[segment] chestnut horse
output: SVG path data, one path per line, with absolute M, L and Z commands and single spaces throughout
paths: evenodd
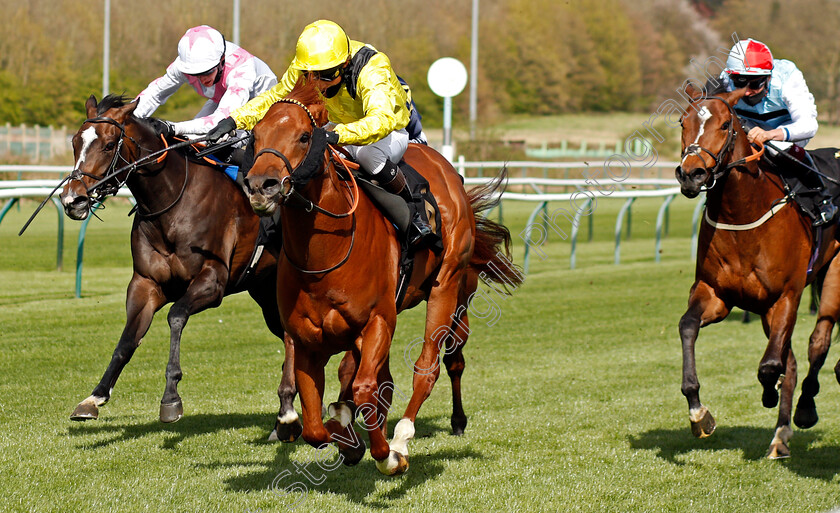
M 684 195 L 692 199 L 705 189 L 707 196 L 704 222 L 700 230 L 694 283 L 690 291 L 688 309 L 679 322 L 683 356 L 682 392 L 687 399 L 692 432 L 699 438 L 711 435 L 715 427 L 714 418 L 700 401 L 694 350 L 699 328 L 723 320 L 735 306 L 760 314 L 768 343 L 758 369 L 758 379 L 763 388 L 762 404 L 769 408 L 779 405 L 778 419 L 767 457 L 781 458 L 790 456 L 788 442 L 793 433 L 790 426 L 793 395 L 797 377 L 796 361 L 790 344 L 803 289 L 816 278 L 819 270 L 827 268 L 817 326 L 811 337 L 809 352 L 811 367 L 797 411 L 797 426 L 808 427 L 817 421 L 813 399 L 821 351 L 827 350 L 831 329 L 837 320 L 840 265 L 835 257 L 840 246 L 835 240 L 835 226 L 825 228 L 822 238 L 827 241 L 818 251 L 809 273 L 809 261 L 815 251 L 815 235 L 811 220 L 794 205 L 779 175 L 761 168 L 760 153 L 753 151 L 733 107 L 744 95 L 744 89 L 715 96 L 704 96 L 690 85 L 686 90 L 693 97 L 682 118 L 682 160 L 675 173 Z
M 353 430 L 352 422 L 357 413 L 370 437 L 370 451 L 379 470 L 386 475 L 400 474 L 408 468 L 408 442 L 414 437 L 414 420 L 439 375 L 438 356 L 445 347 L 443 362 L 452 381 L 453 397 L 452 429 L 455 434 L 462 434 L 467 422 L 461 402 L 460 379 L 464 369 L 463 346 L 469 334 L 467 308 L 479 279 L 518 285 L 524 277 L 506 260 L 511 236 L 505 227 L 475 214 L 490 205 L 502 180 L 467 194 L 457 173 L 445 158 L 427 146 L 410 144 L 403 158 L 426 178 L 439 205 L 444 249 L 439 255 L 426 248 L 417 251 L 405 298 L 398 306 L 395 301 L 400 250 L 394 227 L 352 181 L 352 175 L 338 172 L 336 152 L 327 146 L 323 127 L 328 115 L 313 82 L 300 81 L 288 96 L 273 105 L 254 130 L 256 158 L 246 180 L 252 207 L 260 215 L 270 215 L 282 207 L 283 250 L 278 259 L 278 301 L 283 324 L 294 340 L 295 374 L 302 405 L 303 439 L 314 446 L 336 441 L 345 464 L 355 464 L 365 454 Z M 403 417 L 397 424 L 390 447 L 386 439 L 386 418 L 393 388 L 389 366 L 389 353 L 398 312 L 418 304 L 427 300 L 425 337 L 420 354 L 414 365 L 413 392 Z M 324 368 L 330 356 L 349 350 L 339 369 L 342 387 L 338 402 L 329 405 L 331 419 L 324 423 L 321 417 L 325 379 Z
M 166 386 L 160 409 L 161 422 L 174 422 L 182 416 L 183 406 L 176 387 L 182 375 L 179 356 L 182 331 L 191 315 L 219 305 L 225 295 L 247 290 L 260 307 L 267 325 L 275 336 L 285 337 L 276 302 L 276 255 L 264 250 L 250 280 L 237 284 L 251 259 L 260 223 L 240 188 L 221 171 L 199 162 L 190 161 L 182 150 L 163 152 L 168 145 L 153 131 L 152 122 L 132 116 L 137 102 L 126 103 L 124 98 L 110 95 L 98 103 L 93 95 L 85 102 L 88 117 L 73 138 L 76 165 L 60 196 L 66 214 L 73 219 L 85 219 L 90 213 L 93 200 L 101 200 L 125 183 L 138 203 L 130 237 L 134 271 L 126 295 L 127 321 L 107 369 L 92 394 L 77 406 L 71 417 L 75 420 L 97 419 L 99 407 L 108 401 L 115 383 L 147 331 L 156 312 L 167 303 L 174 302 L 167 316 L 171 332 L 169 362 L 166 369 Z M 288 339 L 282 382 L 278 390 L 282 405 L 272 437 L 294 439 L 301 429 L 293 406 L 295 388 L 291 363 L 292 347 Z M 149 154 L 162 152 L 159 158 L 150 159 Z

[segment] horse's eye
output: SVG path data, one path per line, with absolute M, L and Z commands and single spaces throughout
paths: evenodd
M 109 142 L 105 145 L 104 150 L 107 151 L 112 151 L 115 147 L 115 143 L 113 142 Z
M 731 122 L 732 121 L 727 121 L 721 126 L 721 130 L 729 130 Z
M 305 144 L 309 142 L 311 138 L 311 134 L 309 132 L 305 132 L 301 135 L 300 140 L 301 144 Z

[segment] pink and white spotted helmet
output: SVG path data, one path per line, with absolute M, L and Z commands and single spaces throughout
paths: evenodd
M 759 76 L 771 74 L 773 67 L 773 57 L 771 51 L 764 43 L 751 39 L 739 41 L 732 47 L 727 60 L 725 71 L 731 75 L 754 75 Z
M 188 29 L 178 43 L 179 64 L 178 68 L 182 73 L 193 75 L 199 75 L 211 70 L 220 63 L 225 51 L 225 39 L 219 31 L 206 25 L 202 25 Z

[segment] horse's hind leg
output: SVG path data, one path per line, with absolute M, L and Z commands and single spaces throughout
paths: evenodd
M 284 334 L 284 359 L 281 382 L 277 391 L 281 404 L 274 428 L 269 436 L 268 441 L 294 442 L 302 432 L 302 425 L 294 406 L 294 399 L 297 394 L 294 372 L 294 344 L 290 335 Z
M 826 359 L 830 346 L 832 332 L 840 314 L 840 259 L 835 259 L 830 265 L 824 279 L 819 306 L 817 323 L 809 339 L 808 353 L 809 365 L 808 372 L 802 383 L 801 395 L 797 404 L 793 422 L 799 427 L 805 429 L 812 427 L 818 422 L 818 416 L 814 399 L 819 391 L 818 375 Z M 813 291 L 818 288 L 815 282 L 811 286 Z
M 182 372 L 180 364 L 180 341 L 183 330 L 190 316 L 213 306 L 220 304 L 224 293 L 224 284 L 227 279 L 227 272 L 218 264 L 207 261 L 203 269 L 189 285 L 184 296 L 177 300 L 170 309 L 167 319 L 170 327 L 170 350 L 169 359 L 166 370 L 166 384 L 160 407 L 160 420 L 166 423 L 175 422 L 183 416 L 183 407 L 181 399 L 177 391 L 177 385 L 182 377 Z
M 683 373 L 681 390 L 688 402 L 691 431 L 698 438 L 706 437 L 712 434 L 716 425 L 712 415 L 699 399 L 699 391 L 700 387 L 696 372 L 695 351 L 695 345 L 699 330 L 703 326 L 719 321 L 726 317 L 730 310 L 728 306 L 714 294 L 714 289 L 701 281 L 696 283 L 691 292 L 689 300 L 689 308 L 679 321 L 679 329 L 682 346 L 683 364 Z
M 781 389 L 778 419 L 773 439 L 767 452 L 766 457 L 770 459 L 778 459 L 790 457 L 788 443 L 792 435 L 792 430 L 790 426 L 793 395 L 796 386 L 797 378 L 797 365 L 792 349 L 788 348 L 783 357 L 786 363 L 785 368 L 784 380 L 781 385 Z
M 277 392 L 281 405 L 273 429 L 268 438 L 269 441 L 294 442 L 302 431 L 302 425 L 294 408 L 294 400 L 297 394 L 297 390 L 294 377 L 294 350 L 293 341 L 290 336 L 285 333 L 278 309 L 276 292 L 277 288 L 275 272 L 268 275 L 258 275 L 255 281 L 256 285 L 248 290 L 251 296 L 260 306 L 267 326 L 272 333 L 279 338 L 284 340 L 284 361 L 282 367 L 282 377 Z
M 447 360 L 452 367 L 451 374 L 453 385 L 453 430 L 462 432 L 466 422 L 460 399 L 460 376 L 463 371 L 463 356 L 459 349 L 463 346 L 469 332 L 466 324 L 459 326 L 459 333 L 464 337 L 460 342 L 453 340 L 449 346 L 446 341 L 456 336 L 452 329 L 456 319 L 466 319 L 465 309 L 458 297 L 466 277 L 462 276 L 452 276 L 447 280 L 441 279 L 440 284 L 432 289 L 427 304 L 425 332 L 421 352 L 413 367 L 413 391 L 403 417 L 396 425 L 393 438 L 390 444 L 392 453 L 400 454 L 407 462 L 408 444 L 415 434 L 414 423 L 421 406 L 430 395 L 440 373 L 439 357 L 441 348 L 448 347 L 454 348 L 446 351 L 452 354 Z M 382 473 L 389 473 L 381 468 Z
M 126 303 L 127 322 L 115 349 L 111 360 L 100 382 L 90 396 L 77 405 L 70 418 L 74 420 L 98 419 L 98 407 L 106 403 L 110 398 L 111 393 L 122 370 L 130 360 L 148 329 L 156 312 L 166 301 L 157 283 L 153 281 L 135 274 L 130 282 L 127 290 Z
M 463 354 L 463 348 L 470 333 L 466 302 L 465 297 L 452 317 L 452 336 L 446 338 L 446 347 L 442 362 L 446 368 L 452 387 L 453 412 L 451 418 L 452 433 L 459 436 L 463 434 L 467 424 L 467 418 L 463 408 L 461 393 L 461 379 L 465 366 L 465 360 Z
M 339 365 L 338 372 L 338 376 L 340 384 L 339 401 L 353 401 L 353 395 L 352 384 L 359 366 L 359 356 L 356 351 L 352 350 L 346 352 Z

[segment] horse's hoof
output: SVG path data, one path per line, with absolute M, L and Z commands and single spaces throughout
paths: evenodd
M 297 419 L 290 423 L 281 423 L 278 419 L 272 432 L 269 436 L 268 441 L 281 441 L 285 443 L 290 443 L 295 441 L 302 433 L 302 423 Z
M 99 410 L 97 406 L 93 401 L 88 399 L 79 403 L 73 412 L 70 417 L 71 420 L 78 421 L 94 420 L 98 419 L 98 412 Z
M 452 434 L 456 436 L 460 436 L 464 434 L 465 428 L 467 425 L 467 419 L 465 416 L 461 418 L 455 418 L 454 415 L 451 420 Z
M 172 423 L 181 419 L 183 415 L 183 406 L 181 400 L 171 403 L 161 403 L 160 410 L 160 421 L 164 423 Z
M 815 404 L 814 399 L 806 396 L 801 396 L 797 404 L 794 417 L 794 422 L 796 426 L 802 429 L 807 429 L 813 427 L 818 421 L 818 416 Z
M 376 461 L 376 467 L 383 475 L 394 476 L 402 474 L 407 471 L 409 464 L 407 458 L 399 452 L 391 450 L 388 457 L 381 461 Z
M 783 425 L 776 428 L 773 439 L 766 455 L 767 459 L 781 459 L 790 457 L 790 451 L 788 447 L 788 443 L 792 436 L 793 432 L 789 425 Z
M 714 432 L 716 425 L 714 418 L 705 406 L 703 406 L 696 412 L 690 412 L 690 422 L 692 434 L 698 438 L 704 438 L 709 436 Z
M 762 397 L 762 403 L 765 408 L 774 408 L 778 403 L 779 396 L 778 392 L 775 388 L 771 387 L 766 387 L 763 392 Z
M 766 455 L 766 459 L 782 459 L 790 457 L 790 452 L 788 446 L 784 443 L 777 443 L 773 442 L 771 445 Z
M 356 435 L 357 442 L 354 446 L 350 446 L 343 448 L 339 448 L 339 452 L 342 457 L 343 464 L 347 466 L 353 466 L 359 463 L 362 459 L 366 450 L 366 443 Z

